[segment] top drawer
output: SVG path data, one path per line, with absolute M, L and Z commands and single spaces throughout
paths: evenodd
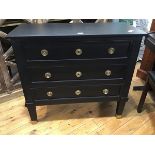
M 24 50 L 24 54 L 28 60 L 52 60 L 71 59 L 77 59 L 106 58 L 126 57 L 127 57 L 128 50 L 130 41 L 111 41 L 105 42 L 107 41 L 99 42 L 73 42 L 58 42 L 54 43 L 51 41 L 50 43 L 50 40 L 47 40 L 47 42 L 43 41 L 30 42 L 22 45 L 22 50 Z

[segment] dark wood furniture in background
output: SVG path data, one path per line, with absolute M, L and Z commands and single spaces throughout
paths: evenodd
M 140 113 L 142 112 L 144 103 L 145 101 L 145 99 L 149 90 L 152 88 L 155 93 L 155 71 L 150 71 L 149 70 L 148 75 L 145 86 L 144 87 L 140 100 L 140 101 L 137 108 L 137 112 Z
M 144 80 L 146 80 L 147 76 L 147 71 L 148 71 L 152 70 L 153 64 L 154 66 L 155 58 L 155 53 L 151 52 L 149 48 L 147 46 L 145 49 L 143 58 L 141 64 L 140 68 L 137 70 L 137 74 L 136 76 Z M 151 26 L 150 31 L 155 31 L 155 19 L 153 19 L 152 22 Z
M 137 110 L 137 112 L 140 112 L 138 113 L 142 112 L 143 107 L 147 93 L 150 89 L 151 87 L 155 92 L 155 66 L 153 65 L 152 71 L 147 72 L 148 75 L 146 83 L 142 94 L 140 100 Z M 151 33 L 150 35 L 149 33 L 145 40 L 145 44 L 146 46 L 150 51 L 151 52 L 155 54 L 155 33 Z
M 21 25 L 8 34 L 7 38 L 12 42 L 13 50 L 14 48 L 17 63 L 27 107 L 32 121 L 37 120 L 36 107 L 38 105 L 47 105 L 67 103 L 90 102 L 104 102 L 113 100 L 117 102 L 116 114 L 118 119 L 122 114 L 125 104 L 128 99 L 128 94 L 134 69 L 142 38 L 146 34 L 144 32 L 124 23 L 112 23 L 100 24 L 91 23 L 87 24 L 43 24 L 39 25 L 33 24 L 25 24 Z

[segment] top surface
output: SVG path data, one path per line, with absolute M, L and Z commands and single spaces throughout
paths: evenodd
M 101 36 L 121 35 L 146 35 L 146 33 L 145 32 L 134 27 L 125 23 L 83 23 L 74 24 L 66 23 L 48 23 L 44 24 L 21 24 L 21 25 L 17 27 L 7 35 L 7 38 L 29 37 L 35 37 L 42 36 L 40 37 L 47 36 L 55 37 L 76 36 L 83 36 L 81 35 L 88 36 L 96 36 L 94 35 Z

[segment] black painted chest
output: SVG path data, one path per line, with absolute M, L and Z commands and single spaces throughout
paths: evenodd
M 117 105 L 116 112 L 117 116 L 121 115 L 123 111 L 125 103 L 128 98 L 128 94 L 133 73 L 142 37 L 145 33 L 131 26 L 124 24 L 116 23 L 96 24 L 44 24 L 40 25 L 34 24 L 22 24 L 6 36 L 11 40 L 13 48 L 15 52 L 16 60 L 20 76 L 27 107 L 29 111 L 32 120 L 37 120 L 36 109 L 37 105 L 72 103 L 76 104 L 80 102 L 84 103 L 94 101 L 99 102 L 101 101 L 106 104 L 106 101 L 111 100 L 117 101 Z

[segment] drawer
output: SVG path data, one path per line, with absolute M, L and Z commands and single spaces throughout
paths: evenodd
M 53 60 L 72 59 L 81 59 L 100 58 L 110 58 L 123 57 L 127 57 L 128 55 L 129 42 L 125 41 L 109 42 L 73 42 L 59 43 L 55 43 L 53 44 L 52 42 L 48 41 L 48 43 L 42 42 L 44 43 L 36 44 L 38 43 L 27 45 L 23 45 L 24 54 L 25 54 L 27 60 Z
M 53 99 L 71 98 L 92 97 L 112 96 L 119 96 L 120 88 L 121 90 L 121 85 L 105 85 L 102 84 L 98 85 L 87 85 L 69 86 L 68 85 L 66 86 L 48 87 L 44 88 L 31 88 L 31 93 L 34 100 L 38 100 Z
M 46 66 L 32 67 L 27 69 L 27 74 L 28 80 L 32 82 L 49 81 L 57 81 L 72 80 L 76 80 L 95 79 L 112 79 L 121 78 L 123 79 L 126 72 L 126 65 L 120 64 L 101 65 L 99 66 L 93 65 L 77 66 L 79 65 L 65 66 L 60 66 L 54 67 L 49 64 L 46 68 Z

